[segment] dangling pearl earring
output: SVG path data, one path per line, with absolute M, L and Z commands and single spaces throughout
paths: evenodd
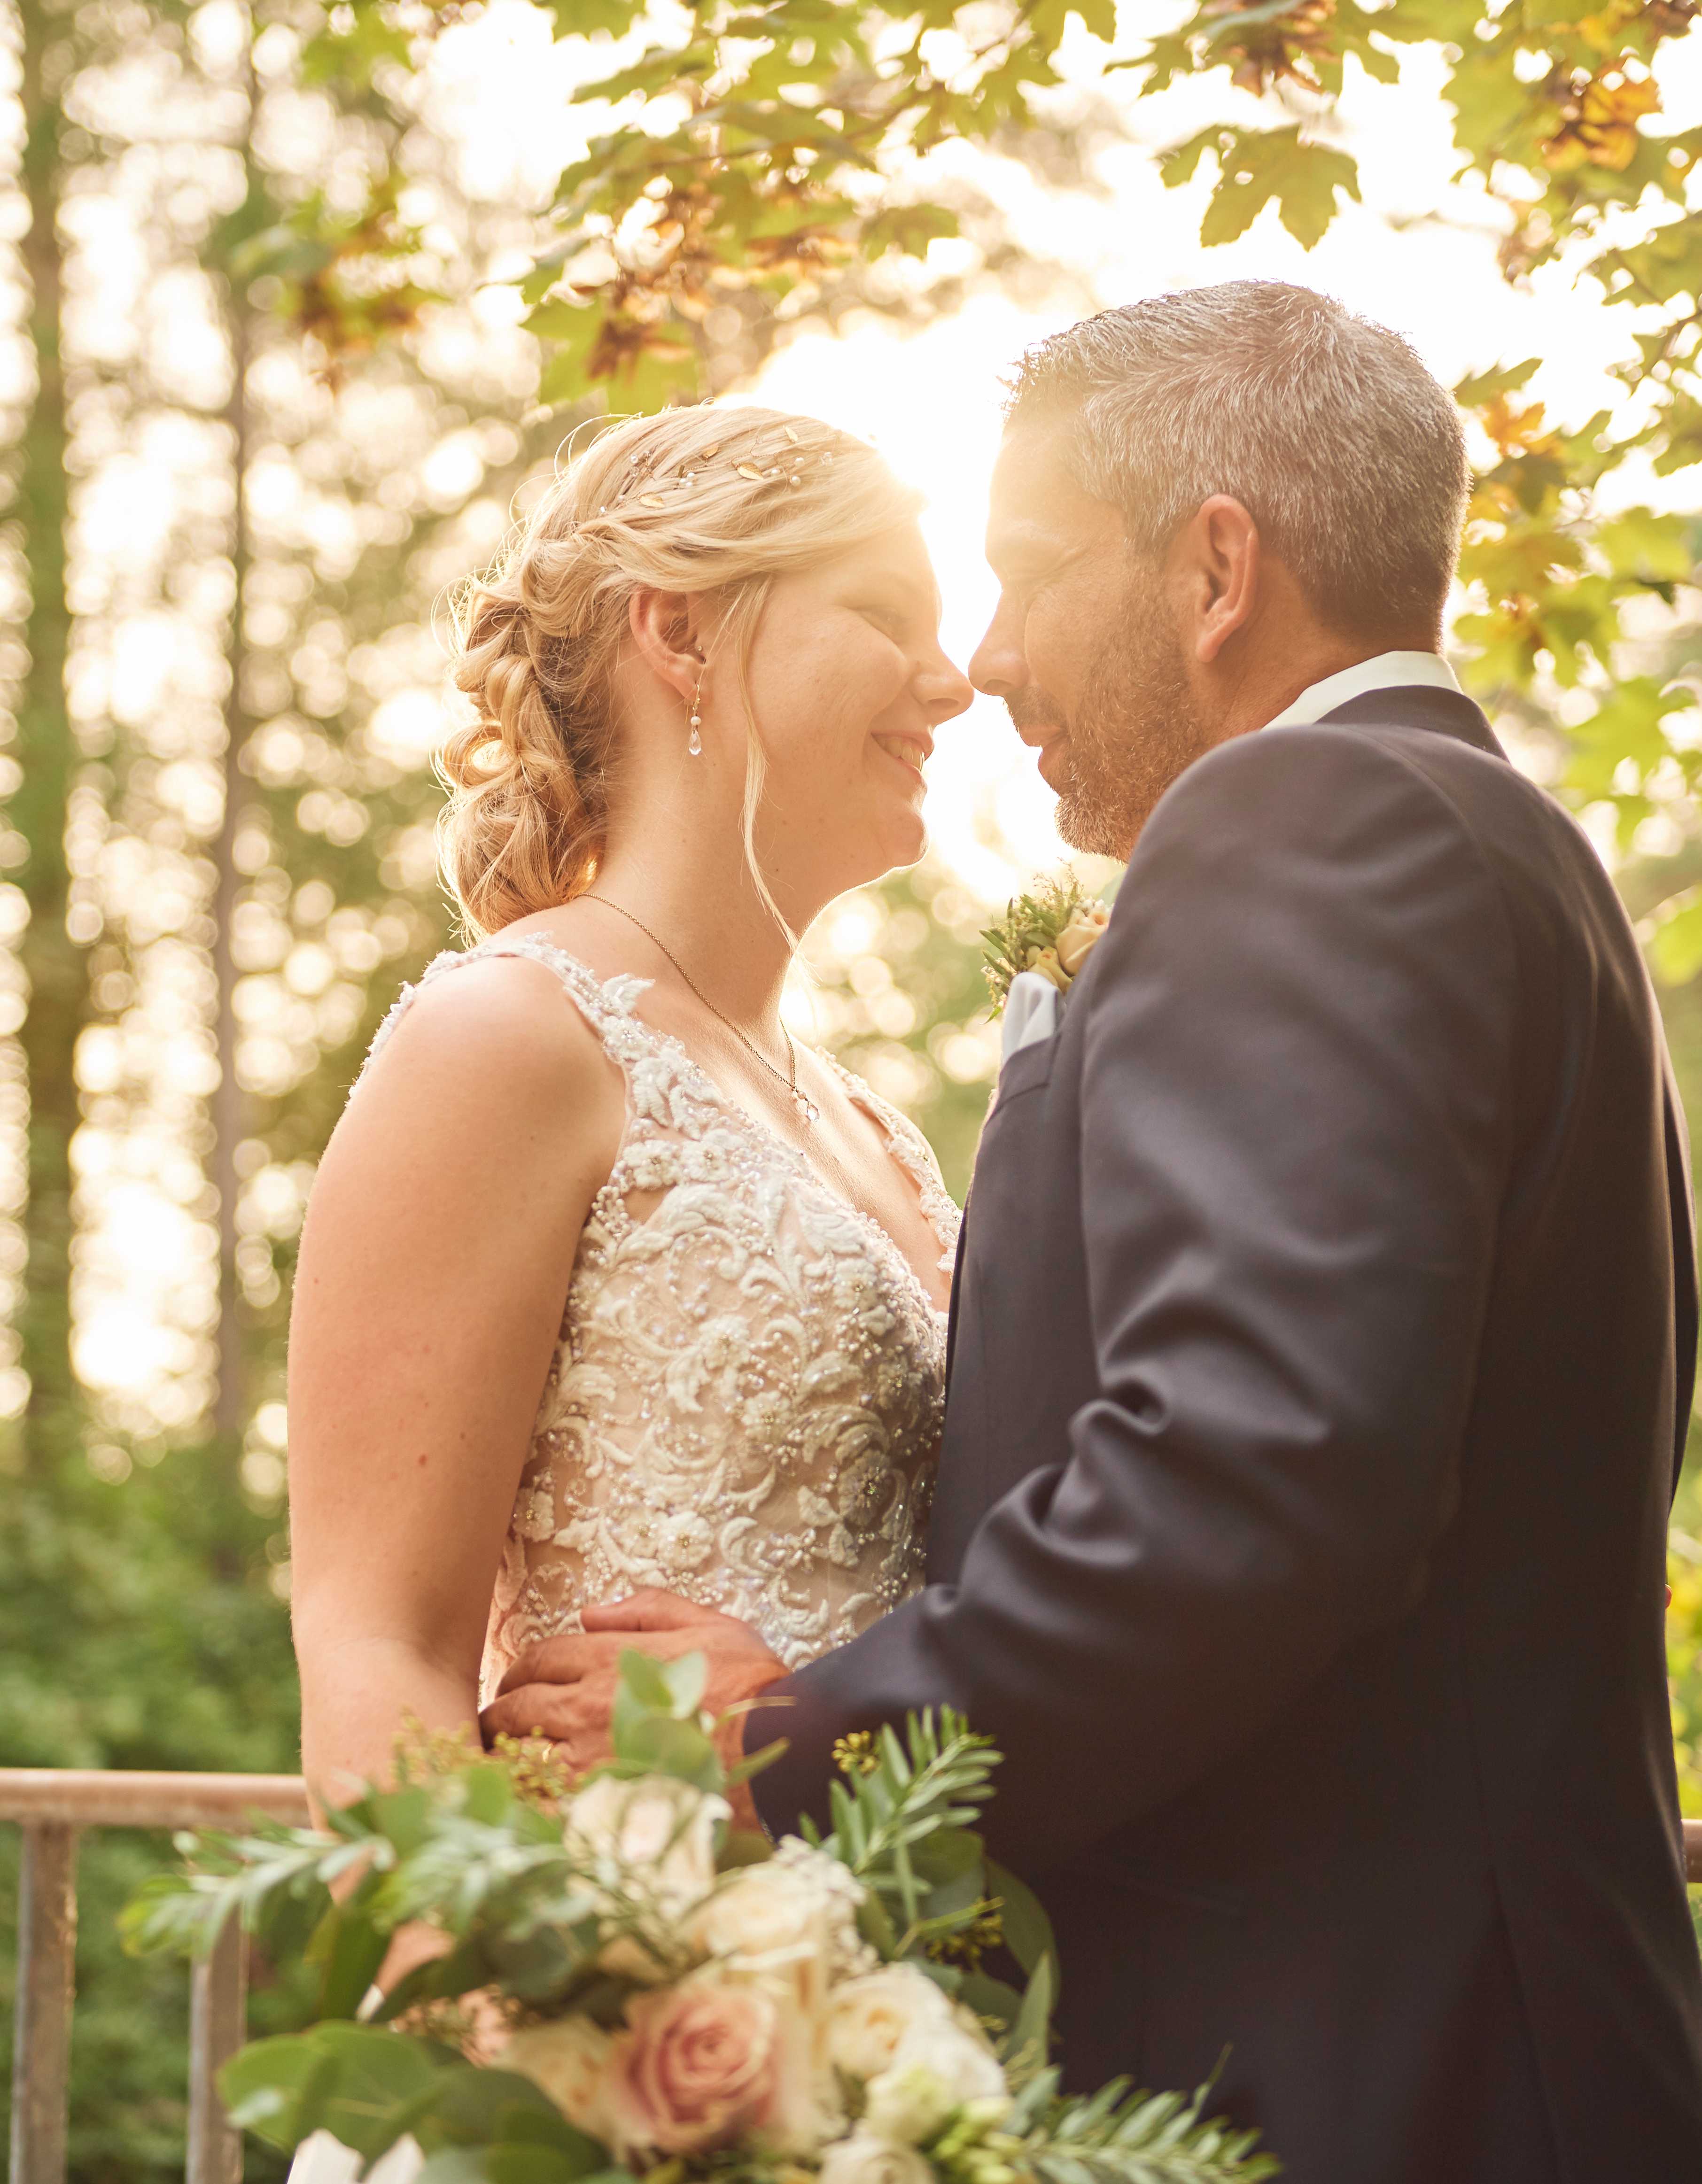
M 703 676 L 706 669 L 700 671 L 689 714 L 689 735 L 688 745 L 689 753 L 695 757 L 700 755 L 702 751 L 700 699 Z

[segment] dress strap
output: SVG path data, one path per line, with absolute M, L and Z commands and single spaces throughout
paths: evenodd
M 949 1271 L 955 1263 L 961 1212 L 945 1185 L 930 1145 L 918 1125 L 829 1053 L 818 1049 L 821 1057 L 840 1078 L 851 1097 L 870 1114 L 885 1134 L 892 1156 L 915 1185 L 924 1214 L 940 1245 L 940 1268 Z
M 576 957 L 539 935 L 529 933 L 508 939 L 491 938 L 465 951 L 445 950 L 431 961 L 416 983 L 405 983 L 376 1033 L 355 1085 L 356 1089 L 421 990 L 440 978 L 493 958 L 516 958 L 537 961 L 555 974 L 607 1050 L 623 1065 L 630 1056 L 633 1034 L 642 1026 L 635 1013 L 637 1001 L 652 982 L 625 973 L 602 981 Z

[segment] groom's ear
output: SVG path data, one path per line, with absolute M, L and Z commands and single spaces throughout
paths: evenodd
M 706 657 L 699 626 L 699 599 L 691 594 L 643 586 L 636 587 L 629 600 L 629 629 L 634 649 L 648 667 L 684 699 L 691 700 L 702 678 Z
M 1261 571 L 1261 541 L 1255 520 L 1240 502 L 1227 495 L 1215 495 L 1206 500 L 1179 535 L 1171 552 L 1172 570 L 1179 582 L 1185 621 L 1184 637 L 1201 666 L 1214 664 L 1226 644 L 1251 622 L 1258 605 Z

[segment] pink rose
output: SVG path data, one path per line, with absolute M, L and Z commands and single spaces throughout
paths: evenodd
M 686 2155 L 723 2144 L 766 2121 L 777 2090 L 779 2014 L 774 1998 L 760 1986 L 701 1980 L 636 1996 L 627 2006 L 628 2031 L 617 2037 L 610 2060 L 606 2109 L 622 2149 Z

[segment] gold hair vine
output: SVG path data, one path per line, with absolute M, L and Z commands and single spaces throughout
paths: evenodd
M 831 465 L 834 455 L 831 448 L 806 451 L 795 430 L 789 426 L 782 428 L 788 446 L 773 455 L 734 461 L 730 465 L 739 476 L 756 484 L 784 482 L 790 489 L 801 488 L 808 470 Z M 628 457 L 627 470 L 608 501 L 599 506 L 598 514 L 605 514 L 639 488 L 669 487 L 676 493 L 694 487 L 703 471 L 722 451 L 718 441 L 687 460 L 687 465 L 669 477 L 659 473 L 653 460 L 637 451 Z M 670 504 L 667 493 L 653 490 L 639 491 L 638 504 L 663 510 Z

